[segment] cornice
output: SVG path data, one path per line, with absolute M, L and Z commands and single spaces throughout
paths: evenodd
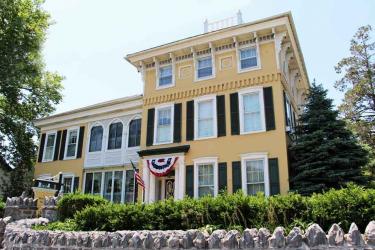
M 268 83 L 276 82 L 280 82 L 281 78 L 281 74 L 277 72 L 273 73 L 261 75 L 254 77 L 248 78 L 244 78 L 237 80 L 229 81 L 202 87 L 198 87 L 187 90 L 183 90 L 168 94 L 163 94 L 150 97 L 144 97 L 143 100 L 144 106 L 154 105 L 167 102 L 171 102 L 183 99 L 199 97 L 200 96 L 222 92 L 236 90 L 252 86 L 257 86 Z

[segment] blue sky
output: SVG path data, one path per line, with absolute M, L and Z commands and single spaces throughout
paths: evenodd
M 57 106 L 57 113 L 107 100 L 142 93 L 141 78 L 134 67 L 124 60 L 124 55 L 194 35 L 202 33 L 204 20 L 218 20 L 234 15 L 238 10 L 242 11 L 244 23 L 288 11 L 292 12 L 310 80 L 315 79 L 329 89 L 329 96 L 335 100 L 335 104 L 339 104 L 343 95 L 332 87 L 338 77 L 333 68 L 341 58 L 349 55 L 349 41 L 360 26 L 371 24 L 375 29 L 375 1 L 353 0 L 328 1 L 324 0 L 305 1 L 299 0 L 200 0 L 156 0 L 152 1 L 140 0 L 135 1 L 115 0 L 46 0 L 44 7 L 51 15 L 54 23 L 49 30 L 43 52 L 48 70 L 55 71 L 66 77 L 64 81 L 63 102 Z

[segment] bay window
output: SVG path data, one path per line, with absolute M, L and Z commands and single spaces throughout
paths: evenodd
M 99 125 L 100 126 L 95 126 L 91 128 L 90 141 L 89 148 L 89 152 L 96 152 L 101 151 L 102 147 L 103 129 L 103 127 Z
M 53 160 L 55 148 L 56 138 L 56 133 L 54 132 L 50 133 L 48 133 L 46 137 L 47 137 L 45 143 L 43 158 L 43 160 L 44 162 L 51 161 Z
M 108 145 L 108 150 L 116 149 L 120 149 L 122 144 L 122 138 L 123 124 L 120 122 L 115 122 L 117 123 L 112 123 L 109 128 Z
M 128 147 L 136 147 L 140 145 L 141 127 L 141 119 L 133 119 L 129 124 L 129 128 L 128 143 Z
M 171 143 L 172 141 L 173 127 L 172 129 L 173 111 L 173 106 L 169 105 L 170 106 L 156 108 L 156 116 L 155 123 L 156 121 L 155 132 L 155 144 Z
M 251 89 L 245 90 L 239 93 L 240 97 L 239 99 L 240 121 L 240 129 L 242 135 L 248 133 L 265 131 L 264 105 L 263 96 L 263 89 L 259 89 Z

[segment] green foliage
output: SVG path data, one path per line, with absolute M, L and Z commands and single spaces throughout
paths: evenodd
M 300 124 L 296 131 L 296 141 L 289 147 L 291 163 L 291 168 L 290 175 L 291 189 L 301 194 L 306 195 L 322 192 L 331 188 L 339 189 L 348 183 L 352 182 L 363 185 L 367 183 L 368 179 L 364 174 L 364 166 L 368 163 L 367 151 L 361 147 L 351 131 L 347 129 L 344 121 L 338 118 L 338 111 L 333 109 L 332 100 L 327 98 L 327 91 L 320 85 L 313 83 L 307 98 L 307 103 L 303 112 L 299 120 Z
M 66 231 L 73 231 L 77 230 L 77 226 L 74 220 L 72 219 L 68 219 L 63 222 L 58 221 L 56 222 L 49 223 L 45 225 L 34 225 L 33 228 L 35 230 L 50 230 L 55 231 L 53 230 Z
M 0 153 L 0 165 L 14 166 L 15 170 L 10 172 L 10 180 L 5 183 L 5 196 L 11 197 L 20 195 L 26 189 L 30 187 L 32 178 L 32 168 L 35 161 L 36 147 L 34 138 L 38 136 L 38 131 L 33 124 L 33 120 L 51 114 L 55 109 L 55 105 L 61 101 L 62 97 L 60 92 L 62 88 L 61 82 L 63 78 L 57 74 L 46 71 L 42 56 L 42 50 L 47 31 L 51 23 L 48 13 L 42 8 L 40 0 L 1 0 L 0 5 L 0 129 Z
M 289 230 L 295 226 L 306 228 L 313 222 L 319 223 L 326 231 L 334 223 L 339 223 L 347 231 L 351 222 L 355 222 L 362 231 L 368 222 L 375 219 L 375 189 L 366 189 L 354 185 L 350 185 L 342 190 L 330 190 L 322 194 L 315 194 L 309 197 L 294 193 L 269 197 L 261 195 L 253 196 L 247 196 L 239 192 L 233 195 L 221 194 L 215 198 L 209 196 L 199 199 L 186 198 L 182 200 L 175 201 L 171 199 L 146 205 L 142 204 L 118 204 L 106 203 L 96 206 L 90 206 L 76 213 L 74 217 L 75 225 L 77 230 L 103 230 L 107 231 L 126 230 L 183 230 L 195 228 L 208 232 L 219 228 L 241 230 L 254 227 L 266 227 L 272 230 L 278 226 L 283 226 Z
M 5 203 L 1 201 L 0 202 L 0 218 L 3 218 L 5 206 Z
M 62 221 L 73 217 L 75 213 L 82 210 L 88 206 L 97 206 L 108 203 L 108 201 L 102 197 L 89 194 L 75 193 L 71 193 L 73 194 L 68 194 L 64 195 L 62 199 L 58 202 L 58 206 L 59 219 Z

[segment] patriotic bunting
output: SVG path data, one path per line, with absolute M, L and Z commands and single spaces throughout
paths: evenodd
M 178 157 L 173 156 L 171 157 L 166 157 L 153 159 L 147 160 L 147 164 L 149 169 L 151 173 L 158 177 L 165 176 L 172 171 L 175 163 L 177 162 L 178 158 Z

